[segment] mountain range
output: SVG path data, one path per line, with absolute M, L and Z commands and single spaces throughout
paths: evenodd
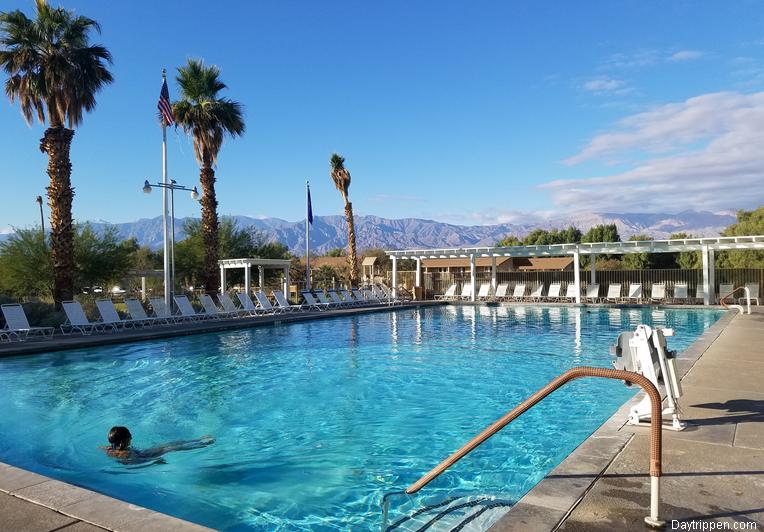
M 615 223 L 623 240 L 635 234 L 648 235 L 656 239 L 667 238 L 671 233 L 684 232 L 696 236 L 717 236 L 722 229 L 736 221 L 734 213 L 728 212 L 685 211 L 677 214 L 636 213 L 628 214 L 606 213 L 589 213 L 563 216 L 538 222 L 466 226 L 415 218 L 390 219 L 371 215 L 360 215 L 355 217 L 358 249 L 380 248 L 395 249 L 431 248 L 493 245 L 509 234 L 522 237 L 537 228 L 549 229 L 566 227 L 572 225 L 584 232 L 594 225 Z M 303 255 L 305 248 L 305 220 L 292 222 L 276 218 L 255 218 L 244 216 L 232 216 L 240 227 L 252 227 L 285 244 L 296 254 Z M 311 250 L 319 254 L 338 247 L 345 247 L 347 242 L 346 222 L 343 216 L 315 216 L 311 231 Z M 111 224 L 102 221 L 90 222 L 97 229 L 114 224 L 122 238 L 135 237 L 139 243 L 156 249 L 162 247 L 162 218 L 156 217 L 132 222 Z M 184 239 L 182 228 L 186 219 L 176 219 L 176 239 Z

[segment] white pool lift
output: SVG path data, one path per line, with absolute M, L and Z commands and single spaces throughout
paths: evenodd
M 676 351 L 667 350 L 666 337 L 674 335 L 674 329 L 658 327 L 654 328 L 641 324 L 632 332 L 624 332 L 619 335 L 616 345 L 611 346 L 612 363 L 615 368 L 635 372 L 647 377 L 660 392 L 662 387 L 666 397 L 667 407 L 663 411 L 663 416 L 671 416 L 670 426 L 664 420 L 664 428 L 680 431 L 686 428 L 686 423 L 680 419 L 679 399 L 682 395 L 682 390 L 676 367 Z M 641 401 L 630 410 L 628 424 L 649 426 L 651 409 L 650 399 L 646 394 Z

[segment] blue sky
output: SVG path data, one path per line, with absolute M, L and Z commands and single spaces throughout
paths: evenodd
M 412 2 L 408 1 L 370 2 L 219 2 L 187 0 L 113 2 L 66 0 L 63 5 L 100 21 L 104 33 L 95 39 L 113 52 L 115 83 L 100 93 L 98 107 L 76 132 L 72 150 L 75 219 L 121 222 L 160 214 L 160 195 L 144 196 L 140 191 L 143 179 L 161 177 L 161 132 L 155 116 L 163 66 L 171 73 L 189 58 L 200 57 L 219 66 L 229 90 L 224 94 L 243 103 L 248 128 L 244 137 L 224 144 L 217 169 L 220 213 L 299 219 L 304 218 L 304 181 L 311 179 L 315 214 L 342 214 L 342 202 L 328 175 L 328 159 L 333 150 L 345 155 L 353 180 L 350 191 L 356 213 L 396 217 L 421 217 L 460 223 L 477 224 L 555 216 L 575 211 L 620 212 L 678 212 L 685 209 L 727 210 L 764 204 L 764 152 L 760 143 L 764 114 L 764 14 L 757 1 Z M 0 228 L 33 224 L 38 219 L 34 197 L 44 192 L 46 157 L 37 150 L 43 127 L 23 123 L 18 107 L 0 100 L 0 178 L 4 197 Z M 172 129 L 169 133 L 170 176 L 189 186 L 199 182 L 190 139 Z M 183 195 L 175 202 L 178 216 L 198 215 L 199 206 Z M 20 8 L 31 15 L 33 0 L 4 0 L 0 9 Z

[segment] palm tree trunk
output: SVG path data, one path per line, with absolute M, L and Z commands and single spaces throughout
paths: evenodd
M 60 309 L 62 301 L 73 299 L 74 259 L 74 235 L 72 215 L 72 205 L 74 193 L 71 183 L 70 145 L 75 131 L 61 126 L 47 128 L 40 142 L 40 150 L 48 155 L 48 165 L 47 172 L 51 182 L 47 189 L 48 203 L 50 210 L 50 225 L 51 257 L 54 279 L 53 296 L 56 306 Z
M 350 271 L 350 282 L 353 287 L 358 286 L 358 273 L 356 251 L 356 243 L 353 212 L 352 209 L 352 203 L 346 200 L 345 207 L 345 214 L 348 227 L 348 236 L 349 250 L 348 259 Z
M 216 293 L 219 288 L 219 268 L 218 264 L 219 250 L 218 220 L 217 209 L 218 204 L 214 187 L 215 181 L 215 174 L 210 161 L 205 160 L 200 173 L 200 181 L 202 189 L 201 212 L 202 231 L 205 251 L 204 268 L 204 282 L 205 290 L 209 293 Z

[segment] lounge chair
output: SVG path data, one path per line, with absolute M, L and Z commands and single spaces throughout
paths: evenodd
M 205 313 L 211 317 L 214 317 L 220 319 L 231 318 L 239 316 L 238 308 L 231 311 L 226 311 L 219 308 L 209 294 L 200 294 L 199 299 L 204 309 Z
M 397 303 L 402 303 L 403 301 L 399 299 L 393 297 L 392 293 L 383 289 L 381 285 L 379 286 L 372 284 L 370 287 L 371 291 L 380 302 L 385 303 L 389 305 L 393 305 Z
M 135 321 L 128 319 L 123 319 L 117 311 L 111 299 L 100 299 L 95 302 L 98 311 L 101 317 L 100 323 L 107 325 L 113 325 L 119 328 L 133 328 L 137 325 L 145 326 L 145 323 L 139 320 Z
M 344 306 L 341 302 L 339 303 L 329 299 L 325 291 L 323 290 L 316 290 L 315 294 L 319 302 L 324 305 L 328 308 L 338 308 Z
M 412 299 L 409 291 L 402 287 L 399 287 L 396 291 L 396 295 L 394 295 L 391 289 L 387 285 L 383 283 L 379 283 L 378 287 L 388 300 L 395 302 L 400 302 L 409 301 Z
M 559 283 L 552 283 L 549 287 L 548 293 L 544 299 L 547 301 L 552 301 L 552 302 L 560 300 L 561 284 Z
M 545 286 L 544 282 L 536 286 L 526 298 L 529 301 L 536 301 L 540 302 L 543 298 L 543 293 Z
M 265 292 L 259 290 L 254 293 L 258 306 L 260 311 L 265 313 L 274 314 L 285 312 L 282 308 L 273 306 L 267 296 Z
M 472 296 L 472 283 L 470 282 L 465 282 L 462 284 L 462 288 L 461 293 L 458 299 L 463 300 L 471 300 Z
M 560 297 L 560 301 L 566 301 L 575 302 L 576 300 L 577 292 L 575 283 L 568 283 L 566 287 L 566 291 L 565 295 Z
M 751 303 L 755 302 L 758 307 L 759 303 L 759 283 L 746 283 L 745 286 L 749 291 Z M 746 304 L 746 295 L 744 290 L 740 290 L 740 296 L 738 299 L 738 304 Z
M 187 296 L 183 295 L 176 295 L 172 297 L 182 316 L 187 319 L 196 320 L 210 319 L 216 317 L 205 312 L 196 312 Z
M 365 299 L 360 299 L 360 300 L 353 296 L 352 292 L 346 289 L 341 289 L 337 291 L 344 299 L 344 300 L 349 302 L 351 306 L 358 306 L 365 305 L 366 303 Z
M 720 305 L 723 301 L 726 303 L 734 302 L 735 297 L 732 293 L 734 290 L 734 284 L 720 284 L 718 296 L 717 301 Z
M 675 283 L 674 286 L 673 296 L 671 299 L 672 303 L 688 303 L 689 299 L 688 294 L 688 287 L 687 283 Z
M 380 299 L 378 293 L 372 289 L 368 288 L 364 290 L 366 300 L 374 304 L 384 305 L 386 304 L 389 306 L 390 302 Z
M 222 306 L 224 311 L 232 315 L 243 316 L 252 316 L 256 314 L 256 312 L 245 308 L 241 308 L 237 307 L 232 299 L 228 293 L 224 292 L 218 294 L 218 299 Z
M 31 336 L 38 336 L 42 338 L 47 338 L 52 337 L 55 329 L 52 327 L 35 327 L 30 325 L 28 321 L 22 305 L 18 304 L 1 304 L 2 313 L 5 319 L 6 325 L 3 331 L 7 336 L 9 340 L 14 336 L 21 341 L 28 339 Z
M 453 283 L 447 289 L 444 294 L 440 294 L 434 296 L 436 300 L 452 300 L 456 298 L 457 283 Z
M 524 297 L 526 286 L 524 283 L 520 283 L 515 285 L 511 299 L 513 301 L 522 301 Z
M 587 286 L 585 294 L 585 299 L 584 297 L 585 302 L 597 303 L 601 301 L 601 299 L 599 296 L 600 285 L 597 283 L 592 283 Z M 620 294 L 620 287 L 619 289 L 619 296 Z
M 303 309 L 303 305 L 297 304 L 291 304 L 286 298 L 282 291 L 277 290 L 273 290 L 272 295 L 276 303 L 276 308 L 278 308 L 285 312 L 299 311 Z
M 373 302 L 368 300 L 365 293 L 358 288 L 353 288 L 352 291 L 353 296 L 362 304 L 368 304 Z
M 628 295 L 622 298 L 622 301 L 626 302 L 630 302 L 639 303 L 642 301 L 642 287 L 641 283 L 630 283 Z
M 305 306 L 310 309 L 314 309 L 320 311 L 330 308 L 331 304 L 326 304 L 316 300 L 315 296 L 312 292 L 307 290 L 304 290 L 300 292 L 302 296 L 305 301 Z
M 608 286 L 608 290 L 607 294 L 605 298 L 605 302 L 618 303 L 621 299 L 621 283 L 613 283 Z
M 106 325 L 98 322 L 91 322 L 87 317 L 81 305 L 78 301 L 63 301 L 62 304 L 66 317 L 65 322 L 60 327 L 63 334 L 71 334 L 75 331 L 79 331 L 83 335 L 89 335 L 96 331 L 100 331 L 105 330 Z M 116 325 L 109 325 L 112 331 L 116 331 Z
M 136 298 L 125 298 L 125 303 L 130 320 L 137 323 L 140 322 L 145 326 L 150 325 L 152 326 L 158 324 L 169 324 L 169 320 L 165 318 L 151 317 L 147 314 L 140 300 Z
M 327 290 L 326 293 L 333 304 L 339 307 L 345 307 L 352 306 L 355 304 L 351 301 L 347 301 L 340 297 L 339 293 L 336 292 L 336 290 Z
M 481 301 L 489 299 L 491 287 L 490 283 L 481 283 L 477 296 L 477 300 L 481 300 Z
M 149 300 L 153 311 L 154 317 L 167 320 L 168 322 L 179 323 L 185 321 L 190 321 L 192 318 L 174 314 L 167 307 L 163 298 L 157 297 L 151 297 Z
M 695 295 L 694 299 L 696 303 L 700 303 L 704 302 L 705 295 L 704 294 L 704 288 L 702 284 L 698 284 L 696 287 Z
M 509 283 L 502 283 L 497 286 L 493 299 L 499 301 L 503 301 L 508 298 L 507 294 L 509 286 Z
M 649 301 L 655 303 L 660 303 L 666 301 L 666 285 L 663 283 L 656 283 L 652 285 L 651 290 Z
M 242 309 L 250 313 L 250 315 L 257 315 L 261 310 L 257 306 L 252 300 L 250 296 L 247 292 L 237 292 L 236 295 L 241 305 Z

